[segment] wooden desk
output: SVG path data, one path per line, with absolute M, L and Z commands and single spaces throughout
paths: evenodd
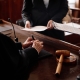
M 80 47 L 66 42 L 56 39 L 45 36 L 36 32 L 31 32 L 23 31 L 20 29 L 21 27 L 14 24 L 15 29 L 17 37 L 18 37 L 19 41 L 24 42 L 27 37 L 33 35 L 40 40 L 42 40 L 44 43 L 44 49 L 45 49 L 53 54 L 53 56 L 51 57 L 46 58 L 38 61 L 38 64 L 35 64 L 32 70 L 31 71 L 30 75 L 29 76 L 28 80 L 75 80 L 77 75 L 79 75 L 80 73 L 80 66 L 79 53 Z M 59 78 L 58 79 L 55 75 L 56 67 L 57 67 L 57 63 L 55 55 L 55 50 L 56 50 L 59 49 L 65 49 L 69 50 L 74 54 L 75 54 L 78 60 L 77 59 L 77 64 L 73 65 L 67 65 L 63 64 L 62 70 Z M 5 22 L 4 19 L 2 24 L 0 24 L 0 26 L 10 26 L 12 27 L 10 23 L 6 21 Z M 14 39 L 14 35 L 12 34 L 11 33 L 11 38 Z
M 76 45 L 80 44 L 80 35 L 77 34 L 69 33 L 69 32 L 65 32 L 65 41 L 69 42 L 69 43 L 76 44 Z M 79 27 L 77 27 L 77 24 L 78 24 L 78 26 L 80 25 L 80 23 L 75 23 L 76 25 L 75 25 L 72 23 L 73 25 L 69 25 L 75 27 L 75 28 L 79 28 Z M 79 46 L 80 46 L 80 45 Z
M 73 44 L 78 45 L 80 42 L 80 35 L 74 34 L 68 34 L 70 35 L 66 35 L 65 40 L 66 41 Z M 79 44 L 79 46 L 80 46 L 80 45 Z

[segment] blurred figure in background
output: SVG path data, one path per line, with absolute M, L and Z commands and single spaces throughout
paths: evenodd
M 62 20 L 66 15 L 68 11 L 68 4 L 67 0 L 24 0 L 23 5 L 22 11 L 21 15 L 22 13 L 22 18 L 25 25 L 25 27 L 29 28 L 35 26 L 47 26 L 47 30 L 45 31 L 39 32 L 42 34 L 55 38 L 59 39 L 64 40 L 64 32 L 62 31 L 56 30 L 53 28 L 55 25 L 51 23 L 54 21 L 60 23 L 62 23 Z

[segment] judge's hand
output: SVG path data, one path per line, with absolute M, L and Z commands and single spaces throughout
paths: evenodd
M 25 26 L 25 28 L 30 28 L 31 26 L 30 21 L 26 21 Z
M 53 29 L 54 27 L 53 20 L 49 20 L 47 24 L 47 29 Z
M 28 37 L 27 39 L 22 45 L 23 48 L 26 48 L 32 45 L 33 44 L 33 40 L 32 37 Z
M 41 51 L 43 47 L 43 42 L 38 40 L 34 40 L 32 47 L 36 49 L 39 55 L 40 50 Z

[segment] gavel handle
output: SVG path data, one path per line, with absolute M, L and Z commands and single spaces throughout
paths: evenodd
M 61 54 L 57 67 L 55 75 L 58 76 L 60 74 L 62 66 L 63 60 L 63 54 Z

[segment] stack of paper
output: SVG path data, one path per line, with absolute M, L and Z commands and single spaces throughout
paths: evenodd
M 63 31 L 72 33 L 80 35 L 80 25 L 75 23 L 70 23 L 64 24 L 53 22 L 53 25 L 55 25 L 54 29 L 57 29 Z

